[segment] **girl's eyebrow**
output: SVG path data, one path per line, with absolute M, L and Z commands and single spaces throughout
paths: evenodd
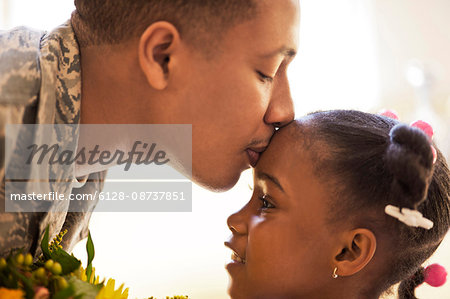
M 263 180 L 267 179 L 274 183 L 284 194 L 285 192 L 282 186 L 278 180 L 278 179 L 271 175 L 264 172 L 258 171 L 256 173 L 256 177 L 261 180 Z

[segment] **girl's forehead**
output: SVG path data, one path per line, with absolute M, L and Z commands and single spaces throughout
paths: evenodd
M 316 227 L 316 223 L 324 223 L 327 213 L 326 203 L 329 196 L 327 188 L 323 181 L 315 173 L 313 154 L 300 143 L 288 130 L 280 130 L 272 140 L 271 144 L 259 161 L 254 172 L 255 183 L 259 183 L 262 186 L 267 186 L 267 192 L 278 199 L 278 202 L 282 202 L 284 206 L 289 206 L 292 214 L 302 218 L 298 224 L 303 227 L 307 223 L 312 227 Z
M 301 176 L 307 175 L 311 173 L 314 165 L 309 152 L 310 151 L 303 146 L 303 141 L 298 139 L 302 135 L 293 135 L 289 128 L 285 129 L 283 128 L 278 131 L 272 139 L 270 144 L 266 151 L 262 154 L 261 158 L 256 166 L 256 171 L 267 173 L 282 180 L 294 180 Z
M 283 160 L 288 157 L 291 159 L 290 162 L 291 163 L 295 162 L 295 157 L 300 158 L 307 155 L 307 146 L 310 142 L 305 130 L 296 123 L 292 122 L 292 123 L 282 128 L 275 133 L 267 149 L 263 154 L 263 157 L 267 152 L 267 156 L 269 156 L 273 159 L 279 159 Z

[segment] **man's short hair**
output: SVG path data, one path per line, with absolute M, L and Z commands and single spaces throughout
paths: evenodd
M 72 13 L 72 21 L 80 46 L 122 43 L 138 37 L 153 23 L 159 21 L 166 21 L 172 23 L 180 33 L 180 38 L 197 43 L 210 34 L 217 37 L 231 27 L 254 17 L 256 13 L 256 5 L 255 0 L 75 0 L 76 11 Z

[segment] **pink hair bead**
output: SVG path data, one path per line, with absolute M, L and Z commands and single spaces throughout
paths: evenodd
M 388 117 L 392 119 L 398 120 L 399 118 L 397 114 L 394 110 L 384 109 L 382 110 L 377 114 Z
M 435 164 L 437 160 L 437 152 L 434 146 L 432 145 L 431 144 L 431 148 L 433 155 L 433 164 Z
M 420 129 L 428 136 L 430 140 L 433 138 L 434 133 L 433 129 L 430 124 L 421 120 L 418 120 L 410 124 L 411 127 L 415 127 Z
M 432 264 L 425 268 L 424 273 L 424 274 L 425 279 L 423 280 L 431 286 L 435 287 L 439 287 L 443 285 L 446 281 L 447 274 L 446 269 L 442 266 L 438 264 Z

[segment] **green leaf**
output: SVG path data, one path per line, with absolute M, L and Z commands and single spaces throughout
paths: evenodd
M 48 247 L 49 241 L 49 225 L 47 225 L 43 238 L 41 242 L 41 249 L 46 260 L 51 258 L 51 253 Z
M 88 235 L 88 239 L 86 244 L 86 248 L 88 256 L 88 264 L 92 263 L 93 259 L 95 255 L 94 245 L 89 231 Z
M 90 279 L 92 272 L 92 262 L 95 255 L 94 245 L 89 231 L 88 235 L 88 239 L 86 245 L 86 247 L 88 258 L 86 271 L 87 281 L 90 281 Z
M 72 255 L 70 255 L 65 251 L 62 249 L 57 248 L 59 249 L 52 250 L 54 251 L 50 253 L 50 258 L 55 261 L 61 264 L 62 270 L 62 271 L 61 275 L 65 275 L 70 273 L 79 268 L 81 264 L 81 261 L 76 258 Z
M 67 299 L 74 296 L 75 292 L 74 286 L 73 285 L 69 285 L 68 287 L 64 289 L 59 291 L 53 295 L 52 299 Z
M 70 286 L 72 286 L 75 291 L 73 295 L 76 299 L 77 297 L 82 298 L 95 298 L 98 293 L 99 293 L 103 286 L 103 284 L 98 284 L 96 285 L 85 282 L 73 276 L 72 276 L 67 279 L 67 280 Z
M 26 294 L 26 298 L 33 298 L 34 295 L 33 286 L 32 282 L 26 277 L 15 269 L 15 267 L 11 266 L 9 266 L 9 269 L 16 281 L 22 281 L 24 288 L 24 290 Z
M 70 255 L 62 249 L 56 248 L 52 251 L 49 250 L 49 226 L 47 226 L 43 238 L 41 242 L 41 247 L 45 260 L 51 259 L 61 264 L 62 270 L 62 275 L 67 274 L 79 268 L 82 263 L 72 255 Z
M 0 287 L 11 288 L 13 287 L 8 283 L 10 283 L 8 279 L 8 276 L 2 273 L 4 272 L 0 271 Z
M 88 264 L 90 265 L 87 265 L 86 271 L 87 281 L 90 282 L 90 280 L 92 273 L 92 264 Z

